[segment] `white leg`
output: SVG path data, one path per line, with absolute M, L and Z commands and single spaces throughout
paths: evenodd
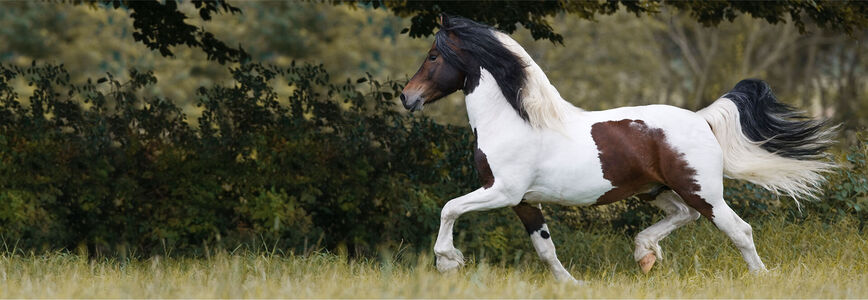
M 495 209 L 514 205 L 521 201 L 520 196 L 516 199 L 500 191 L 495 187 L 487 189 L 481 188 L 475 191 L 460 197 L 453 199 L 446 203 L 441 212 L 441 219 L 440 228 L 434 248 L 436 259 L 436 264 L 439 271 L 444 272 L 456 269 L 464 264 L 463 256 L 460 251 L 453 246 L 453 226 L 456 219 L 461 215 L 467 212 Z
M 713 221 L 715 225 L 729 237 L 740 251 L 747 264 L 750 271 L 756 273 L 767 271 L 766 267 L 757 253 L 752 235 L 752 227 L 738 216 L 721 198 L 719 201 L 712 202 L 714 216 Z
M 546 225 L 542 214 L 540 205 L 532 205 L 521 203 L 513 207 L 514 210 L 521 220 L 530 236 L 533 245 L 541 260 L 548 264 L 553 275 L 558 281 L 579 283 L 563 266 L 557 257 L 555 247 L 550 234 L 551 232 Z
M 750 225 L 742 220 L 728 205 L 723 198 L 723 188 L 722 181 L 715 180 L 710 182 L 701 183 L 702 189 L 700 193 L 701 198 L 694 198 L 695 204 L 700 205 L 699 201 L 705 201 L 710 207 L 710 214 L 702 213 L 707 217 L 722 231 L 728 236 L 740 251 L 748 266 L 749 270 L 755 273 L 766 271 L 766 268 L 756 251 L 752 235 L 752 229 Z M 697 207 L 692 205 L 690 201 L 685 202 L 701 212 L 704 211 Z M 704 210 L 708 211 L 707 206 Z
M 666 213 L 666 217 L 662 220 L 647 228 L 638 234 L 635 239 L 635 245 L 634 258 L 639 264 L 643 272 L 647 273 L 653 265 L 655 260 L 663 258 L 659 242 L 674 230 L 699 218 L 700 214 L 695 210 L 686 205 L 675 192 L 670 190 L 662 193 L 655 198 L 651 203 L 661 209 Z

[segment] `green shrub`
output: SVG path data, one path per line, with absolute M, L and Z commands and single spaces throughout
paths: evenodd
M 837 221 L 844 218 L 848 215 L 854 215 L 859 222 L 860 230 L 864 228 L 868 219 L 868 137 L 863 133 L 857 136 L 857 145 L 852 147 L 846 152 L 841 154 L 838 160 L 842 166 L 836 172 L 826 177 L 830 180 L 824 187 L 824 196 L 821 201 L 811 202 L 806 205 L 806 211 L 815 211 L 819 214 L 828 218 L 827 222 Z
M 189 126 L 184 114 L 167 99 L 141 96 L 143 88 L 157 80 L 152 74 L 130 70 L 130 81 L 120 82 L 111 76 L 83 84 L 70 83 L 63 66 L 0 66 L 0 200 L 0 232 L 5 240 L 17 242 L 23 249 L 87 248 L 97 253 L 129 248 L 146 253 L 168 249 L 197 251 L 204 244 L 233 246 L 261 238 L 296 251 L 319 247 L 334 248 L 341 245 L 361 253 L 390 242 L 427 246 L 438 223 L 439 207 L 450 197 L 470 190 L 476 179 L 470 163 L 470 134 L 463 128 L 439 125 L 426 118 L 411 118 L 393 110 L 392 97 L 402 87 L 394 82 L 382 83 L 366 78 L 338 85 L 328 83 L 328 76 L 321 66 L 299 65 L 284 69 L 253 64 L 231 70 L 236 81 L 227 86 L 201 87 L 197 93 L 203 111 L 196 128 Z M 35 88 L 32 96 L 23 101 L 11 85 L 19 77 Z M 287 99 L 279 99 L 269 84 L 282 78 L 294 91 Z

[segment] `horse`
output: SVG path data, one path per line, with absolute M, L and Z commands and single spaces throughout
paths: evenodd
M 702 217 L 707 218 L 735 244 L 752 272 L 759 273 L 767 270 L 756 250 L 750 225 L 741 219 L 724 201 L 723 177 L 745 180 L 759 185 L 779 195 L 815 198 L 825 173 L 836 167 L 824 154 L 834 135 L 834 128 L 825 121 L 808 118 L 794 108 L 778 101 L 767 83 L 756 79 L 745 79 L 710 105 L 696 112 L 668 105 L 624 107 L 600 111 L 585 111 L 564 100 L 529 54 L 511 37 L 489 26 L 456 16 L 440 15 L 440 28 L 421 66 L 402 90 L 400 101 L 411 113 L 459 90 L 464 93 L 469 122 L 476 139 L 474 161 L 482 186 L 467 194 L 450 200 L 442 208 L 438 235 L 434 247 L 436 267 L 441 273 L 455 270 L 464 264 L 463 254 L 453 246 L 453 226 L 459 216 L 469 212 L 511 207 L 522 222 L 540 259 L 546 263 L 556 280 L 578 282 L 559 261 L 540 204 L 583 206 L 607 204 L 636 195 L 664 211 L 666 217 L 636 235 L 634 257 L 642 272 L 648 273 L 656 261 L 663 258 L 659 241 L 676 229 Z

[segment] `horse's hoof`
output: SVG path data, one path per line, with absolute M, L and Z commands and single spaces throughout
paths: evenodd
M 436 266 L 439 272 L 444 273 L 456 270 L 464 265 L 464 260 L 463 255 L 458 249 L 454 249 L 446 255 L 436 255 Z
M 584 283 L 585 282 L 575 279 L 570 273 L 565 270 L 561 270 L 559 271 L 553 271 L 553 275 L 556 281 L 562 283 L 567 283 L 579 285 L 583 285 Z
M 446 257 L 437 257 L 436 266 L 439 272 L 444 273 L 448 273 L 454 271 L 463 266 L 463 262 L 456 260 L 450 259 Z
M 639 260 L 638 263 L 642 272 L 647 274 L 651 269 L 656 261 L 656 257 L 654 253 L 649 253 Z
M 578 280 L 570 276 L 569 278 L 557 280 L 560 282 L 578 286 L 585 286 L 589 283 L 587 282 L 582 280 Z

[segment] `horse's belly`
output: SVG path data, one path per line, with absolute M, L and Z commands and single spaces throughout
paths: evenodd
M 554 203 L 573 206 L 594 204 L 602 195 L 613 188 L 610 182 L 604 178 L 596 147 L 589 143 L 580 143 L 583 139 L 577 138 L 568 143 L 562 143 L 550 147 L 555 151 L 549 151 L 539 162 L 538 174 L 534 182 L 525 194 L 525 201 L 535 203 Z
M 586 185 L 563 189 L 553 189 L 545 186 L 533 187 L 524 195 L 523 201 L 530 203 L 537 203 L 556 204 L 570 206 L 586 206 L 594 204 L 604 193 L 612 188 L 611 184 L 606 183 L 595 186 Z

